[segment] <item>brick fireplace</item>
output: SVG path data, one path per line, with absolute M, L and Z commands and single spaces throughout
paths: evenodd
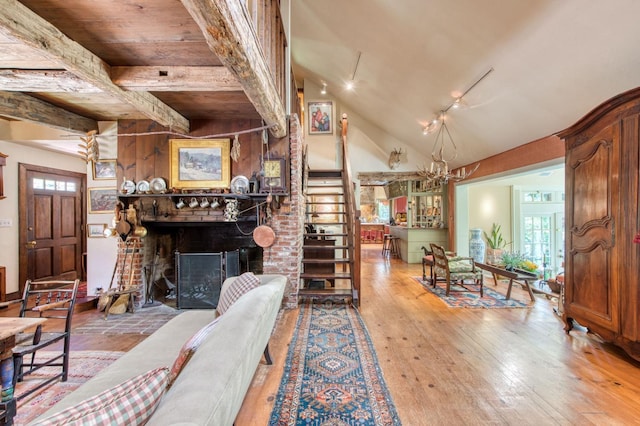
M 304 196 L 302 192 L 301 171 L 303 143 L 303 132 L 296 115 L 290 118 L 290 132 L 286 145 L 291 167 L 289 192 L 288 196 L 278 196 L 269 209 L 267 224 L 273 229 L 276 235 L 275 244 L 264 249 L 256 245 L 252 233 L 257 224 L 256 220 L 225 221 L 210 217 L 202 219 L 202 215 L 213 216 L 221 212 L 191 210 L 183 209 L 175 212 L 171 197 L 153 202 L 152 198 L 141 197 L 135 203 L 142 225 L 146 227 L 148 232 L 145 238 L 130 237 L 125 243 L 118 238 L 118 258 L 116 274 L 119 282 L 137 284 L 143 288 L 137 298 L 138 306 L 145 303 L 145 285 L 165 276 L 174 286 L 177 282 L 175 253 L 218 253 L 238 250 L 239 272 L 251 271 L 257 274 L 282 274 L 288 277 L 289 284 L 285 292 L 284 304 L 289 308 L 297 306 L 297 301 L 304 218 Z M 132 166 L 121 164 L 121 157 L 125 158 L 140 150 L 139 144 L 149 144 L 142 136 L 133 140 L 129 136 L 118 143 L 118 168 L 124 170 L 144 170 L 143 163 L 149 161 L 147 155 Z M 159 142 L 155 141 L 155 151 L 164 152 Z M 163 174 L 156 165 L 154 174 Z M 234 173 L 232 169 L 232 174 L 251 174 L 247 171 Z M 143 175 L 138 179 L 150 179 L 149 175 Z M 139 178 L 137 174 L 127 178 Z M 123 134 L 128 130 L 120 128 Z M 147 130 L 154 130 L 153 125 Z

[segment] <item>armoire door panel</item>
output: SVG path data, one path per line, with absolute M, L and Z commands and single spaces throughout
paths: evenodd
M 611 217 L 611 201 L 610 197 L 612 180 L 611 170 L 612 152 L 613 147 L 610 139 L 601 138 L 591 143 L 585 143 L 571 154 L 570 168 L 572 172 L 573 189 L 572 200 L 572 232 L 583 233 L 585 227 L 591 226 L 594 221 L 602 221 Z
M 563 317 L 566 333 L 570 332 L 576 323 L 586 327 L 608 342 L 618 346 L 636 360 L 640 361 L 640 281 L 637 276 L 640 269 L 640 245 L 633 242 L 640 231 L 640 87 L 622 93 L 600 104 L 569 128 L 557 134 L 565 143 L 565 191 L 566 195 L 565 212 L 565 307 Z
M 612 320 L 611 315 L 611 287 L 607 283 L 609 282 L 610 258 L 608 251 L 599 245 L 592 250 L 583 252 L 571 253 L 571 260 L 574 272 L 573 279 L 571 283 L 574 287 L 570 293 L 571 297 L 570 303 L 572 307 L 580 310 L 594 320 L 606 324 L 610 324 Z
M 618 178 L 614 171 L 618 166 L 619 156 L 616 136 L 619 126 L 613 125 L 605 128 L 567 153 L 567 176 L 571 189 L 567 213 L 568 241 L 569 245 L 566 256 L 567 272 L 565 294 L 565 307 L 568 316 L 576 317 L 610 330 L 618 329 L 619 315 L 615 299 L 617 292 L 617 276 L 614 272 L 615 246 L 615 218 L 619 210 L 617 190 Z

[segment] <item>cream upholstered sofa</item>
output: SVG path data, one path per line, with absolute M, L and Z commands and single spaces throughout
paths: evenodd
M 216 320 L 216 324 L 206 336 L 162 398 L 148 421 L 147 425 L 212 425 L 219 426 L 232 425 L 269 341 L 282 301 L 287 279 L 280 275 L 256 275 L 260 280 L 260 285 L 241 296 Z M 36 420 L 35 424 L 51 415 L 112 388 L 134 377 L 159 367 L 171 367 L 185 343 L 197 332 L 216 318 L 216 310 L 190 310 L 178 315 L 134 348 L 62 400 Z M 221 299 L 231 284 L 237 277 L 226 279 L 221 289 Z

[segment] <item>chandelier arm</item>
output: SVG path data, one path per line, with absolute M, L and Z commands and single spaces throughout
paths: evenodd
M 454 149 L 454 154 L 452 158 L 448 161 L 452 161 L 456 159 L 458 154 L 457 151 L 457 147 L 447 127 L 446 127 L 443 122 L 443 125 L 445 128 L 447 134 Z M 443 142 L 443 146 L 444 148 L 444 144 Z
M 436 159 L 435 153 L 436 153 L 439 140 L 444 138 L 444 135 L 442 135 L 442 130 L 444 125 L 444 121 L 443 120 L 443 125 L 439 128 L 435 138 L 433 146 L 431 156 L 432 154 L 432 160 L 437 162 L 442 160 L 442 158 L 441 157 L 439 161 L 437 157 Z M 442 141 L 440 145 L 443 145 Z

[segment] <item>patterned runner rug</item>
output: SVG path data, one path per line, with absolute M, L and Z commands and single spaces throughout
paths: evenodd
M 434 289 L 429 282 L 423 281 L 421 277 L 412 277 L 426 289 L 441 299 L 446 304 L 450 307 L 457 308 L 527 308 L 532 307 L 532 305 L 513 299 L 513 295 L 509 300 L 505 300 L 505 296 L 495 291 L 485 284 L 484 287 L 484 296 L 480 298 L 480 293 L 474 288 L 472 292 L 466 291 L 461 286 L 452 285 L 450 295 L 446 296 L 446 291 L 444 283 L 439 283 Z
M 70 356 L 69 374 L 66 382 L 57 381 L 18 402 L 17 407 L 17 414 L 13 421 L 15 426 L 26 425 L 58 402 L 63 398 L 120 357 L 125 352 L 111 351 L 71 351 Z M 17 384 L 15 394 L 19 395 L 59 371 L 59 368 L 43 368 L 37 372 L 27 377 L 24 381 Z M 44 356 L 51 357 L 50 353 L 41 352 Z
M 401 425 L 396 410 L 383 378 L 370 337 L 358 312 L 346 304 L 334 304 L 330 302 L 311 302 L 301 306 L 295 333 L 290 345 L 283 376 L 269 424 L 282 426 L 303 425 L 332 426 L 345 425 Z

